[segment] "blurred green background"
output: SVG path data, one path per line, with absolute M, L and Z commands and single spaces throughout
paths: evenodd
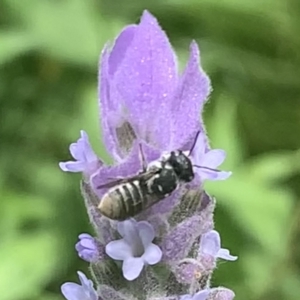
M 97 69 L 99 53 L 107 40 L 112 40 L 124 25 L 138 21 L 143 9 L 147 8 L 157 17 L 169 36 L 178 54 L 182 66 L 188 55 L 188 46 L 192 38 L 200 44 L 203 65 L 212 80 L 214 90 L 205 110 L 205 118 L 212 146 L 226 149 L 229 157 L 223 168 L 235 172 L 229 181 L 207 184 L 207 189 L 217 197 L 216 227 L 221 233 L 224 245 L 240 258 L 235 263 L 220 263 L 213 279 L 213 286 L 222 285 L 233 289 L 240 300 L 300 300 L 300 175 L 300 54 L 300 0 L 155 0 L 150 1 L 128 0 L 0 0 L 0 188 L 1 192 L 0 211 L 0 300 L 61 300 L 60 285 L 66 281 L 77 281 L 76 270 L 87 271 L 87 264 L 78 259 L 74 247 L 78 233 L 90 231 L 78 183 L 80 175 L 63 173 L 58 167 L 58 162 L 69 159 L 68 146 L 79 137 L 80 128 L 87 131 L 98 154 L 107 158 L 104 152 L 98 118 L 97 95 Z

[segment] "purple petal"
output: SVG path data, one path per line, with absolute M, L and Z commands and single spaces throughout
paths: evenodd
M 75 283 L 67 282 L 68 283 L 64 283 L 61 287 L 61 291 L 64 296 L 67 300 L 83 300 L 87 299 L 87 296 L 81 285 Z
M 127 232 L 131 230 L 131 228 L 134 228 L 134 231 L 137 225 L 137 221 L 135 219 L 131 218 L 130 219 L 123 221 L 117 223 L 117 229 L 119 233 L 123 238 Z
M 94 241 L 90 239 L 82 239 L 80 242 L 83 247 L 91 249 L 96 249 L 95 241 Z
M 70 161 L 66 162 L 60 162 L 59 164 L 59 168 L 60 166 L 61 170 L 69 172 L 83 172 L 85 168 L 86 164 L 86 163 L 79 161 Z
M 104 143 L 108 152 L 112 155 L 113 158 L 117 161 L 121 160 L 121 155 L 119 150 L 118 143 L 115 130 L 114 131 L 115 124 L 112 124 L 112 118 L 109 117 L 115 114 L 114 122 L 117 123 L 120 121 L 120 115 L 118 118 L 118 113 L 121 113 L 118 109 L 118 104 L 114 102 L 119 100 L 111 97 L 110 92 L 109 68 L 109 51 L 106 45 L 102 52 L 101 57 L 100 63 L 99 86 L 99 105 L 101 109 L 101 121 Z
M 194 296 L 187 294 L 186 295 L 182 295 L 180 298 L 180 300 L 192 300 L 192 297 Z
M 64 162 L 59 163 L 60 168 L 64 171 L 73 172 L 84 172 L 85 177 L 89 178 L 102 164 L 102 163 L 94 152 L 89 142 L 88 136 L 85 131 L 81 130 L 81 136 L 76 143 L 72 143 L 70 146 L 70 151 L 72 155 L 76 161 L 72 161 Z
M 83 233 L 79 235 L 78 238 L 81 239 L 85 239 L 85 238 L 89 239 L 93 239 L 93 238 L 90 234 L 86 233 Z
M 83 273 L 79 271 L 77 273 L 82 286 L 86 291 L 90 291 L 93 290 L 93 285 L 92 281 L 87 278 L 84 273 Z
M 206 289 L 207 290 L 203 290 L 197 293 L 193 296 L 192 300 L 206 300 L 208 297 L 210 293 L 210 291 Z
M 80 161 L 84 161 L 84 157 L 85 158 L 81 147 L 78 144 L 78 140 L 76 143 L 72 143 L 69 148 L 70 152 L 74 159 Z
M 144 266 L 144 263 L 142 258 L 140 258 L 130 257 L 125 260 L 122 267 L 123 275 L 127 280 L 131 281 L 137 278 L 140 274 Z
M 239 257 L 230 255 L 230 253 L 228 249 L 221 248 L 218 252 L 217 254 L 217 258 L 219 258 L 230 261 L 234 261 L 238 259 L 237 258 Z
M 113 241 L 109 242 L 106 246 L 105 250 L 107 255 L 116 260 L 124 260 L 132 256 L 132 250 L 130 246 L 122 239 L 121 240 Z
M 97 253 L 95 253 L 95 251 L 87 249 L 85 249 L 78 251 L 78 249 L 76 249 L 78 252 L 78 256 L 82 259 L 88 262 L 93 262 L 97 260 Z
M 172 106 L 173 114 L 173 126 L 172 131 L 177 133 L 172 135 L 172 139 L 171 144 L 173 149 L 182 149 L 184 145 L 194 138 L 197 132 L 200 128 L 200 116 L 202 109 L 211 89 L 209 79 L 201 68 L 200 63 L 199 49 L 197 44 L 195 41 L 191 43 L 190 50 L 190 57 L 183 75 L 181 79 L 179 87 L 176 93 L 175 101 Z
M 142 257 L 147 264 L 152 265 L 156 264 L 157 263 L 161 260 L 162 256 L 162 252 L 160 248 L 156 245 L 155 244 L 151 244 L 146 248 L 145 252 Z
M 201 236 L 200 245 L 200 252 L 204 254 L 207 254 L 216 258 L 217 254 L 221 248 L 221 245 L 220 236 L 218 232 L 214 230 L 209 231 L 211 232 L 206 233 Z
M 209 147 L 208 144 L 207 137 L 204 131 L 201 131 L 198 136 L 191 155 L 192 156 L 193 164 L 202 166 L 202 160 L 205 154 L 206 149 Z
M 94 152 L 90 143 L 89 140 L 87 133 L 85 131 L 81 130 L 81 137 L 83 145 L 83 152 L 85 159 L 86 162 L 91 162 L 96 161 L 98 160 L 97 156 Z
M 201 166 L 205 166 L 210 168 L 214 168 L 214 169 L 220 166 L 224 161 L 226 157 L 226 153 L 224 150 L 218 149 L 212 149 L 214 150 L 209 150 L 208 152 L 204 154 L 202 159 Z
M 118 223 L 118 229 L 119 233 L 123 236 L 126 243 L 132 247 L 134 247 L 135 244 L 138 243 L 140 244 L 142 242 L 139 236 L 139 234 L 137 226 L 137 222 L 133 219 L 129 219 Z
M 212 170 L 201 168 L 195 168 L 195 170 L 200 178 L 201 182 L 205 181 L 206 180 L 214 181 L 221 180 L 225 180 L 231 176 L 232 174 L 232 172 L 216 170 Z
M 154 132 L 150 138 L 158 138 L 157 143 L 161 143 L 160 139 L 168 139 L 169 135 L 161 134 L 162 129 L 166 132 L 170 124 L 169 119 L 166 120 L 171 107 L 171 101 L 176 87 L 177 79 L 177 67 L 174 53 L 166 35 L 162 30 L 157 21 L 149 12 L 144 11 L 140 24 L 136 27 L 134 37 L 117 72 L 115 74 L 115 79 L 116 87 L 123 99 L 130 114 L 131 120 L 135 120 L 140 131 L 139 134 L 144 140 L 149 140 L 150 130 Z M 158 106 L 161 113 L 157 114 Z M 159 145 L 163 147 L 167 145 Z
M 123 60 L 125 56 L 126 52 L 128 48 L 131 44 L 137 27 L 136 25 L 130 25 L 126 27 L 125 27 L 116 40 L 113 48 L 110 54 L 109 59 L 109 76 L 113 76 Z
M 132 251 L 132 256 L 141 256 L 144 251 L 144 247 L 141 239 L 139 233 L 137 225 L 138 223 L 133 219 L 129 219 L 118 223 L 118 231 L 123 235 L 124 239 L 125 242 L 131 247 Z
M 81 283 L 81 285 L 79 285 L 75 283 L 66 283 L 61 286 L 61 290 L 66 299 L 71 300 L 97 300 L 97 294 L 93 287 L 93 285 L 92 281 L 87 278 L 82 272 L 78 271 L 78 275 Z
M 150 245 L 153 240 L 155 236 L 155 234 L 154 230 L 152 226 L 149 222 L 145 221 L 142 221 L 137 223 L 138 232 L 143 244 L 145 249 Z

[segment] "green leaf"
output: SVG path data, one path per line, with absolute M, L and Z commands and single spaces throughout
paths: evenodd
M 22 19 L 25 25 L 35 38 L 39 41 L 42 48 L 49 54 L 61 60 L 75 64 L 88 66 L 94 69 L 97 64 L 100 52 L 105 42 L 109 39 L 114 38 L 116 31 L 120 28 L 122 24 L 114 20 L 104 20 L 97 15 L 92 5 L 91 1 L 71 0 L 59 1 L 39 1 L 33 0 L 28 2 L 30 6 L 30 9 L 21 3 L 13 1 L 9 4 L 17 10 L 22 10 Z
M 223 182 L 207 183 L 206 187 L 209 193 L 216 196 L 217 202 L 225 208 L 234 220 L 236 220 L 241 228 L 255 239 L 267 251 L 271 253 L 278 253 L 282 251 L 286 244 L 286 233 L 288 226 L 294 198 L 291 192 L 282 188 L 274 186 L 270 187 L 265 186 L 256 182 L 251 181 L 247 176 L 243 176 L 237 172 L 228 180 Z
M 11 31 L 0 31 L 0 65 L 7 63 L 12 60 L 26 52 L 36 49 L 38 45 L 37 40 L 34 39 L 33 36 L 26 32 L 19 31 L 15 31 L 9 30 Z
M 0 251 L 1 258 L 0 267 L 0 287 L 1 299 L 6 300 L 24 299 L 38 293 L 43 289 L 47 282 L 53 275 L 56 268 L 57 246 L 57 242 L 54 236 L 45 231 L 37 234 L 29 235 L 13 235 L 9 238 L 2 240 Z
M 206 120 L 208 132 L 208 135 L 211 141 L 211 148 L 220 148 L 225 150 L 227 154 L 227 157 L 222 167 L 225 171 L 225 169 L 231 170 L 242 161 L 244 151 L 242 142 L 237 131 L 236 112 L 237 103 L 229 96 L 223 95 L 216 100 L 215 109 L 211 117 Z
M 259 156 L 254 158 L 243 166 L 243 172 L 248 176 L 250 180 L 253 180 L 259 183 L 268 184 L 276 181 L 283 180 L 300 172 L 300 151 L 282 151 L 284 150 L 276 152 L 263 154 Z

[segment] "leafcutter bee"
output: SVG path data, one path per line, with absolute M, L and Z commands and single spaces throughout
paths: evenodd
M 98 189 L 109 188 L 102 198 L 98 207 L 101 213 L 108 218 L 115 220 L 124 220 L 134 216 L 170 195 L 173 192 L 183 183 L 191 182 L 194 178 L 193 165 L 189 157 L 195 146 L 199 133 L 199 131 L 188 154 L 180 150 L 173 151 L 165 153 L 160 159 L 152 162 L 148 165 L 146 164 L 141 145 L 140 150 L 143 166 L 143 170 L 138 174 L 131 177 L 117 179 L 97 187 Z

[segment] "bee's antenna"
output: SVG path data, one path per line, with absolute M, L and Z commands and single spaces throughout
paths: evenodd
M 143 150 L 142 145 L 143 144 L 139 143 L 139 148 L 140 156 L 142 164 L 143 171 L 145 172 L 147 169 L 147 164 L 144 154 Z
M 194 141 L 190 150 L 188 156 L 190 156 L 196 145 L 197 140 L 200 133 L 200 130 L 199 130 L 196 135 Z
M 217 172 L 221 172 L 221 170 L 211 168 L 203 166 L 195 165 L 193 165 L 193 167 L 200 168 L 200 169 L 204 169 Z

